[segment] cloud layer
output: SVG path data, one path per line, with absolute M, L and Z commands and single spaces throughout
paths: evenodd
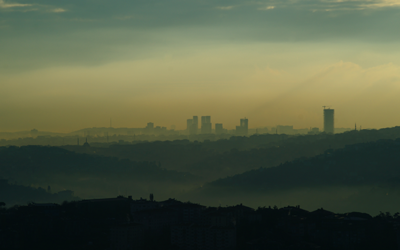
M 3 0 L 0 0 L 0 8 L 2 9 L 23 7 L 31 7 L 32 5 L 33 4 L 28 4 L 12 3 L 7 3 Z
M 399 0 L 265 0 L 261 1 L 225 0 L 154 0 L 144 1 L 106 0 L 94 1 L 84 0 L 52 1 L 0 0 L 0 116 L 5 118 L 0 121 L 0 130 L 27 129 L 35 127 L 51 130 L 72 130 L 87 126 L 100 126 L 103 118 L 113 116 L 123 126 L 141 126 L 150 120 L 166 127 L 174 123 L 181 129 L 184 125 L 184 120 L 194 114 L 211 114 L 215 122 L 221 122 L 232 129 L 242 115 L 249 117 L 253 126 L 292 124 L 298 127 L 320 126 L 322 105 L 333 105 L 338 111 L 338 126 L 352 126 L 355 119 L 366 127 L 394 126 L 399 123 L 394 106 L 398 105 L 400 61 L 398 22 L 400 15 Z M 370 115 L 359 110 L 370 110 Z
M 53 13 L 61 13 L 66 11 L 66 9 L 60 8 L 55 8 L 54 6 L 45 4 L 33 3 L 20 3 L 3 0 L 0 0 L 0 13 L 3 9 L 3 11 L 12 12 L 23 12 L 25 13 L 35 11 Z

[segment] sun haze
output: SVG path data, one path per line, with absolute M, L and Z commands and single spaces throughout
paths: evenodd
M 336 110 L 335 127 L 352 127 L 355 122 L 370 128 L 392 127 L 400 123 L 396 108 L 400 103 L 398 96 L 400 84 L 399 34 L 397 30 L 399 1 L 318 1 L 266 1 L 258 2 L 238 0 L 230 1 L 191 0 L 151 1 L 48 1 L 0 0 L 0 127 L 0 131 L 13 131 L 37 129 L 58 132 L 69 132 L 83 128 L 108 126 L 111 116 L 115 127 L 143 127 L 150 121 L 162 126 L 176 125 L 176 129 L 186 129 L 186 119 L 196 115 L 210 115 L 213 122 L 222 122 L 227 129 L 233 129 L 242 117 L 247 117 L 252 128 L 282 124 L 299 128 L 322 127 L 322 106 L 329 105 Z

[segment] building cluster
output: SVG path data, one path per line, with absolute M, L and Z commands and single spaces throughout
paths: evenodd
M 0 241 L 5 249 L 34 249 L 38 246 L 47 246 L 51 249 L 107 249 L 111 250 L 146 249 L 219 249 L 244 249 L 248 250 L 265 249 L 368 249 L 396 249 L 399 245 L 399 218 L 384 214 L 373 218 L 369 214 L 355 212 L 343 214 L 337 214 L 321 209 L 311 212 L 301 209 L 300 206 L 277 208 L 265 207 L 255 210 L 242 204 L 228 207 L 206 207 L 198 204 L 181 202 L 174 199 L 155 201 L 151 195 L 150 200 L 144 199 L 134 200 L 130 197 L 121 197 L 106 199 L 95 199 L 59 204 L 38 204 L 32 203 L 27 206 L 16 207 L 6 210 L 0 210 Z
M 193 116 L 193 119 L 187 119 L 187 125 L 186 130 L 187 134 L 191 135 L 195 135 L 199 133 L 204 134 L 209 134 L 213 133 L 212 125 L 210 116 L 201 116 L 201 127 L 199 132 L 198 116 Z M 320 133 L 319 128 L 314 127 L 309 129 L 295 129 L 291 126 L 278 125 L 269 132 L 267 128 L 267 132 L 281 134 L 316 134 Z M 334 134 L 334 109 L 327 108 L 324 105 L 324 112 L 323 110 L 324 118 L 324 132 L 330 134 Z M 240 125 L 236 127 L 235 131 L 235 135 L 241 136 L 245 136 L 249 134 L 248 119 L 244 118 L 240 120 Z M 215 126 L 214 133 L 218 135 L 224 134 L 228 133 L 228 130 L 223 128 L 223 123 L 216 123 Z M 259 133 L 258 128 L 255 133 Z
M 193 118 L 191 119 L 187 119 L 187 125 L 186 130 L 187 134 L 191 135 L 204 134 L 210 134 L 214 132 L 215 134 L 219 135 L 228 133 L 228 130 L 223 128 L 223 124 L 221 123 L 216 123 L 213 132 L 211 120 L 211 116 L 201 116 L 201 126 L 199 131 L 198 124 L 198 116 L 193 116 Z M 240 126 L 236 126 L 235 134 L 243 136 L 248 135 L 248 120 L 249 119 L 245 118 L 244 119 L 240 119 Z
M 174 125 L 169 129 L 166 127 L 157 126 L 152 122 L 148 122 L 146 126 L 142 128 L 130 128 L 96 127 L 83 129 L 69 134 L 49 134 L 33 129 L 27 134 L 21 134 L 22 137 L 15 139 L 0 139 L 0 146 L 15 145 L 21 146 L 26 145 L 50 145 L 54 146 L 77 145 L 82 145 L 86 139 L 89 139 L 89 143 L 119 143 L 123 144 L 132 142 L 143 141 L 172 140 L 183 140 L 187 139 L 200 141 L 209 140 L 228 139 L 232 136 L 248 136 L 260 134 L 273 134 L 304 135 L 309 134 L 313 135 L 321 133 L 318 127 L 299 129 L 294 129 L 292 125 L 278 125 L 275 127 L 249 128 L 248 119 L 244 118 L 240 119 L 239 124 L 235 129 L 229 130 L 223 127 L 223 123 L 215 123 L 213 128 L 211 121 L 211 116 L 201 116 L 200 125 L 198 116 L 193 116 L 193 118 L 187 119 L 186 130 L 176 130 Z M 324 108 L 324 127 L 322 132 L 329 134 L 341 133 L 352 130 L 349 128 L 334 128 L 334 110 L 329 108 Z
M 145 128 L 143 132 L 143 133 L 148 134 L 163 134 L 167 133 L 167 128 L 165 127 L 158 126 L 154 126 L 154 123 L 150 122 L 149 122 Z

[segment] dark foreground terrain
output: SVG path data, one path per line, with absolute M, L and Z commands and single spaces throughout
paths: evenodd
M 197 204 L 170 199 L 163 201 L 154 201 L 151 194 L 150 199 L 134 200 L 130 197 L 123 197 L 65 202 L 61 205 L 50 203 L 32 203 L 26 206 L 16 206 L 8 209 L 2 208 L 5 204 L 0 202 L 0 235 L 1 249 L 147 249 L 244 249 L 248 250 L 265 249 L 277 250 L 286 249 L 396 249 L 400 246 L 400 219 L 399 214 L 381 213 L 374 217 L 366 213 L 352 212 L 339 214 L 328 211 L 321 208 L 311 212 L 302 209 L 298 206 L 278 207 L 261 207 L 256 210 L 241 204 L 227 207 L 207 207 Z
M 293 204 L 301 204 L 306 209 L 311 211 L 321 207 L 342 213 L 349 211 L 361 211 L 376 215 L 382 210 L 395 213 L 400 205 L 400 139 L 377 139 L 391 134 L 387 131 L 397 132 L 398 128 L 375 131 L 354 131 L 337 135 L 317 135 L 289 137 L 277 142 L 272 135 L 234 138 L 231 145 L 239 145 L 238 141 L 256 147 L 250 150 L 227 149 L 224 145 L 230 145 L 228 141 L 193 143 L 186 141 L 143 143 L 143 148 L 136 145 L 118 145 L 107 148 L 85 147 L 66 148 L 42 146 L 0 147 L 0 178 L 4 179 L 0 187 L 0 192 L 3 201 L 10 205 L 24 205 L 28 202 L 60 202 L 64 200 L 89 199 L 131 194 L 136 197 L 143 197 L 155 192 L 160 199 L 175 197 L 181 200 L 197 202 L 208 206 L 233 205 L 242 202 L 254 208 L 271 204 L 281 207 Z M 220 151 L 210 149 L 221 145 Z M 233 170 L 240 173 L 229 175 Z M 263 140 L 267 142 L 264 146 L 260 144 Z M 363 138 L 367 138 L 365 142 L 359 142 Z
M 0 202 L 1 211 L 0 232 L 0 249 L 255 249 L 398 249 L 400 197 L 400 126 L 389 129 L 354 131 L 334 135 L 322 134 L 298 136 L 274 135 L 269 134 L 246 137 L 236 137 L 215 141 L 192 142 L 187 140 L 101 144 L 57 147 L 32 145 L 19 147 L 10 145 L 0 148 Z M 143 199 L 134 200 L 130 197 L 144 197 L 153 192 L 161 202 Z M 181 202 L 167 197 L 173 197 L 187 202 Z

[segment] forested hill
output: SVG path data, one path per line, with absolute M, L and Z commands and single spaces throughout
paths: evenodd
M 226 187 L 233 188 L 248 192 L 267 192 L 279 190 L 288 190 L 298 188 L 317 188 L 331 186 L 370 186 L 374 185 L 391 187 L 396 188 L 400 187 L 400 139 L 395 140 L 382 140 L 375 142 L 365 143 L 346 146 L 345 148 L 336 150 L 328 150 L 323 154 L 310 158 L 299 159 L 270 168 L 262 168 L 222 179 L 209 183 L 206 187 Z
M 0 148 L 0 158 L 1 162 L 0 175 L 11 179 L 23 176 L 40 178 L 42 176 L 60 174 L 70 175 L 91 176 L 106 176 L 110 178 L 114 176 L 120 178 L 128 178 L 131 180 L 147 178 L 160 181 L 164 180 L 179 181 L 187 180 L 191 175 L 174 171 L 169 171 L 161 168 L 153 162 L 135 162 L 127 160 L 121 160 L 116 158 L 93 155 L 79 154 L 63 149 L 56 147 L 32 146 L 26 146 L 22 147 L 4 147 Z
M 187 172 L 204 177 L 209 181 L 234 175 L 262 167 L 274 167 L 285 162 L 304 157 L 313 157 L 323 153 L 329 149 L 338 149 L 343 148 L 347 145 L 375 141 L 382 139 L 392 139 L 400 137 L 400 127 L 395 127 L 386 129 L 372 130 L 352 131 L 340 134 L 330 135 L 325 134 L 298 136 L 276 135 L 271 134 L 259 135 L 255 135 L 248 137 L 232 137 L 227 140 L 197 142 L 181 141 L 147 142 L 135 144 L 122 145 L 116 144 L 109 147 L 99 147 L 93 146 L 88 148 L 73 146 L 65 146 L 66 149 L 76 152 L 116 157 L 120 159 L 129 159 L 133 161 L 154 161 L 161 164 L 162 167 L 172 170 Z
M 160 193 L 177 189 L 182 191 L 182 186 L 186 187 L 194 184 L 200 179 L 190 174 L 167 170 L 162 168 L 153 162 L 136 162 L 109 157 L 76 153 L 57 147 L 29 146 L 22 147 L 0 147 L 0 177 L 24 185 L 42 186 L 47 187 L 49 184 L 55 191 L 59 191 L 67 189 L 73 190 L 79 196 L 83 198 L 95 196 L 110 196 L 136 194 L 144 195 L 147 197 L 149 192 L 155 192 L 159 190 Z
M 344 212 L 354 210 L 376 213 L 380 211 L 397 211 L 400 204 L 400 139 L 395 140 L 383 140 L 346 146 L 345 148 L 336 150 L 328 150 L 324 153 L 314 157 L 298 159 L 293 161 L 284 163 L 272 168 L 261 168 L 249 171 L 230 177 L 223 178 L 209 183 L 191 192 L 187 197 L 196 197 L 196 202 L 207 202 L 211 204 L 233 204 L 239 201 L 245 202 L 253 207 L 269 205 L 301 205 L 310 209 L 321 207 L 338 210 Z
M 47 202 L 57 203 L 61 203 L 64 201 L 76 200 L 80 198 L 74 196 L 73 192 L 69 190 L 66 190 L 58 192 L 51 192 L 51 188 L 49 187 L 45 189 L 41 187 L 36 188 L 32 187 L 19 185 L 11 184 L 6 180 L 0 179 L 0 198 L 1 202 L 5 202 L 7 206 L 20 205 L 24 205 L 30 202 L 34 202 L 38 203 L 42 202 L 49 203 Z

